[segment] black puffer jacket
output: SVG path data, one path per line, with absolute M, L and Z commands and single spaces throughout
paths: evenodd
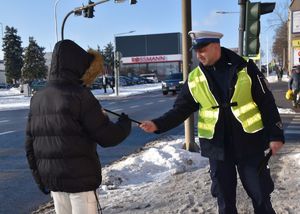
M 272 94 L 265 83 L 265 79 L 263 75 L 252 61 L 247 62 L 241 57 L 226 48 L 222 48 L 221 59 L 213 66 L 206 68 L 202 65 L 199 65 L 203 71 L 208 81 L 209 87 L 219 104 L 224 104 L 229 103 L 234 91 L 234 87 L 237 80 L 237 73 L 246 66 L 252 82 L 252 96 L 261 113 L 264 126 L 264 129 L 252 134 L 244 132 L 242 127 L 233 114 L 229 107 L 220 108 L 219 118 L 215 128 L 215 132 L 212 139 L 208 139 L 200 138 L 201 154 L 206 157 L 217 160 L 223 160 L 228 156 L 236 158 L 246 158 L 261 153 L 267 148 L 270 141 L 284 141 L 282 126 L 281 120 Z M 156 133 L 164 132 L 175 127 L 180 124 L 190 115 L 201 108 L 198 103 L 196 103 L 191 94 L 186 82 L 178 96 L 172 109 L 160 117 L 153 120 L 159 129 Z
M 31 101 L 26 134 L 26 155 L 35 180 L 42 190 L 46 188 L 52 191 L 60 191 L 73 193 L 94 190 L 99 187 L 101 180 L 101 165 L 96 150 L 97 144 L 106 147 L 114 146 L 122 142 L 129 135 L 131 128 L 131 122 L 127 119 L 120 120 L 116 123 L 112 123 L 102 109 L 98 101 L 93 95 L 89 89 L 84 86 L 90 84 L 93 79 L 102 71 L 102 58 L 94 52 L 87 52 L 70 40 L 64 40 L 57 43 L 53 53 L 49 80 L 47 86 L 32 97 Z

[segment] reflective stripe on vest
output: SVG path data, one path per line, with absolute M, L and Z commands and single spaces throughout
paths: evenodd
M 212 106 L 217 106 L 218 104 L 215 98 L 211 92 L 209 88 L 207 80 L 205 76 L 201 70 L 199 66 L 193 70 L 189 75 L 188 80 L 188 85 L 191 93 L 194 99 L 198 103 L 200 103 L 201 107 L 199 110 L 198 125 L 198 136 L 202 138 L 212 139 L 219 114 L 219 108 L 212 109 Z
M 235 86 L 235 91 L 231 100 L 231 102 L 236 102 L 239 104 L 236 106 L 232 106 L 231 109 L 234 115 L 237 119 L 242 125 L 244 131 L 248 133 L 254 133 L 262 129 L 263 129 L 263 125 L 261 115 L 259 110 L 256 104 L 253 100 L 251 92 L 251 88 L 252 82 L 250 77 L 247 73 L 246 69 L 242 69 L 238 74 L 238 78 L 237 82 Z
M 219 105 L 209 88 L 207 80 L 204 74 L 198 65 L 189 75 L 188 82 L 189 89 L 195 101 L 201 105 L 201 108 L 199 109 L 198 126 L 198 136 L 202 138 L 211 139 L 213 138 L 214 133 L 219 114 L 219 108 L 211 108 L 214 106 L 219 106 Z M 230 107 L 234 115 L 241 124 L 245 132 L 250 133 L 254 133 L 262 129 L 263 126 L 260 113 L 255 103 L 252 98 L 251 91 L 251 86 L 252 82 L 245 69 L 238 73 L 238 78 L 233 96 L 230 103 L 237 102 L 237 106 Z

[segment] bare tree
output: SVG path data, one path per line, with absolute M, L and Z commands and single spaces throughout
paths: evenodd
M 275 57 L 277 62 L 285 69 L 287 68 L 287 59 L 288 41 L 288 33 L 287 35 L 288 30 L 288 26 L 287 21 L 284 23 L 275 30 L 276 34 L 275 35 L 274 41 L 272 49 L 273 56 Z
M 287 65 L 287 61 L 288 53 L 287 55 L 288 47 L 288 10 L 290 2 L 290 0 L 286 0 L 285 2 L 282 2 L 276 5 L 276 8 L 273 14 L 272 19 L 268 20 L 269 24 L 270 27 L 275 29 L 274 42 L 272 48 L 272 53 L 277 62 L 286 70 L 288 66 Z

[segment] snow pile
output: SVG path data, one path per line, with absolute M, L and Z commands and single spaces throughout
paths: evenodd
M 104 168 L 103 172 L 104 178 L 103 177 L 104 182 L 101 189 L 108 189 L 121 188 L 125 186 L 132 186 L 139 185 L 150 182 L 160 182 L 173 175 L 183 173 L 194 169 L 204 167 L 207 163 L 207 159 L 200 156 L 200 153 L 191 153 L 181 148 L 183 144 L 184 140 L 183 136 L 174 137 L 170 136 L 166 141 L 159 142 L 144 147 L 143 151 L 138 154 L 133 154 L 108 168 Z
M 183 136 L 172 136 L 167 139 L 152 143 L 146 146 L 141 152 L 129 156 L 108 166 L 103 169 L 103 184 L 99 191 L 100 202 L 104 213 L 109 214 L 121 213 L 124 214 L 165 213 L 208 213 L 212 214 L 218 212 L 216 199 L 211 196 L 210 191 L 211 182 L 209 171 L 208 160 L 204 158 L 198 153 L 192 153 L 181 149 L 184 140 Z M 293 213 L 300 213 L 299 195 L 300 187 L 300 151 L 299 142 L 292 144 L 286 144 L 280 152 L 271 158 L 270 163 L 271 172 L 275 185 L 275 189 L 272 195 L 272 200 L 273 206 L 278 214 Z M 240 182 L 238 180 L 237 195 L 237 206 L 239 213 L 254 213 L 251 201 L 247 195 Z

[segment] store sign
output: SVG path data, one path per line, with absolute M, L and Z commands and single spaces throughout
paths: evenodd
M 292 14 L 292 33 L 300 33 L 300 11 L 293 11 Z
M 127 57 L 123 57 L 122 60 L 123 64 L 136 64 L 151 63 L 168 62 L 181 61 L 182 59 L 182 55 L 178 54 L 179 55 L 161 55 L 143 56 Z
M 293 65 L 299 65 L 300 63 L 300 48 L 295 48 L 294 51 L 294 60 L 292 61 L 294 61 Z
M 292 46 L 295 47 L 300 47 L 300 40 L 292 40 Z
M 166 56 L 143 56 L 141 57 L 132 57 L 132 62 L 135 63 L 145 63 L 158 62 L 162 62 L 166 61 Z

